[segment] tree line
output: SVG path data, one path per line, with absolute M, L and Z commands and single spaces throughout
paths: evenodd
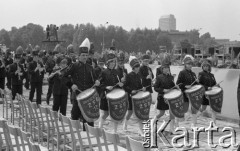
M 166 32 L 164 32 L 159 29 L 139 29 L 139 28 L 128 31 L 119 26 L 110 25 L 106 27 L 102 25 L 97 27 L 90 23 L 85 24 L 76 24 L 78 25 L 66 24 L 60 25 L 58 31 L 58 40 L 66 41 L 61 44 L 66 48 L 69 44 L 73 44 L 76 51 L 83 40 L 87 37 L 94 43 L 95 51 L 101 52 L 103 48 L 109 48 L 113 39 L 115 40 L 116 48 L 128 52 L 144 52 L 147 50 L 152 50 L 156 52 L 160 50 L 161 46 L 165 46 L 166 50 L 171 50 L 173 47 L 173 43 L 171 39 Z M 42 46 L 42 41 L 46 39 L 46 32 L 45 28 L 40 25 L 31 23 L 19 28 L 13 27 L 8 31 L 4 29 L 0 30 L 0 44 L 5 44 L 9 48 L 15 51 L 18 46 L 25 48 L 30 44 L 33 46 Z M 209 32 L 199 37 L 195 37 L 193 36 L 189 38 L 191 40 L 183 40 L 180 44 L 184 47 L 190 47 L 191 45 L 196 43 L 204 45 L 207 47 L 207 45 L 211 45 L 214 43 Z M 194 35 L 193 33 L 198 31 L 194 30 L 190 32 L 189 36 Z

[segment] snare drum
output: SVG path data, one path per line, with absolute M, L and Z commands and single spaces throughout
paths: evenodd
M 212 89 L 205 92 L 206 97 L 209 101 L 209 103 L 212 109 L 216 112 L 221 113 L 222 104 L 223 100 L 223 89 L 219 87 L 214 86 L 213 88 L 212 86 Z
M 114 89 L 106 95 L 106 97 L 108 102 L 109 114 L 112 119 L 116 121 L 120 121 L 123 120 L 127 111 L 128 105 L 128 96 L 126 92 L 122 89 L 121 89 L 115 88 L 117 89 Z
M 183 99 L 183 95 L 181 91 L 182 90 L 174 89 L 169 92 L 165 94 L 164 95 L 163 97 L 166 102 L 167 102 L 170 109 L 170 111 L 174 116 L 179 118 L 183 118 L 185 113 L 188 111 L 189 104 L 188 102 L 184 102 Z
M 96 90 L 97 89 L 91 88 L 80 93 L 77 97 L 78 104 L 82 114 L 84 118 L 87 122 L 92 122 L 96 121 L 99 117 L 100 116 L 99 111 L 99 107 L 100 99 L 98 94 Z
M 165 94 L 164 95 L 164 99 L 166 100 L 170 100 L 174 99 L 179 98 L 182 94 L 181 90 L 174 89 L 169 92 Z
M 222 88 L 214 86 L 213 88 L 212 86 L 212 89 L 205 92 L 206 97 L 207 96 L 210 96 L 218 94 L 222 91 Z
M 144 91 L 139 91 L 138 93 L 132 96 L 132 100 L 133 108 L 134 113 L 138 119 L 143 120 L 147 120 L 149 119 L 150 105 L 151 107 L 152 98 L 151 93 L 147 92 L 149 91 L 142 92 Z
M 205 91 L 204 87 L 201 85 L 195 85 L 190 88 L 186 90 L 185 91 L 186 94 L 188 98 L 189 99 L 191 104 L 194 109 L 199 110 L 199 109 L 201 106 L 203 99 L 203 98 Z

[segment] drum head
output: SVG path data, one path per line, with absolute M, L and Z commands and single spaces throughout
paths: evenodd
M 173 99 L 180 96 L 182 94 L 180 90 L 174 89 L 164 95 L 164 98 L 168 100 L 171 99 Z
M 204 93 L 207 95 L 214 95 L 219 93 L 220 91 L 221 93 L 222 88 L 216 87 L 212 87 L 212 90 L 209 90 Z
M 202 86 L 203 85 L 195 85 L 193 86 L 189 89 L 185 90 L 186 93 L 190 93 L 200 89 Z
M 138 93 L 131 97 L 134 99 L 143 98 L 144 98 L 150 94 L 148 91 L 144 92 L 143 91 L 139 91 Z
M 91 88 L 92 89 L 88 89 L 82 92 L 77 96 L 77 100 L 82 100 L 88 97 L 92 94 L 94 93 L 95 89 Z
M 116 99 L 123 97 L 126 93 L 124 90 L 120 89 L 115 89 L 113 90 L 106 95 L 107 98 Z

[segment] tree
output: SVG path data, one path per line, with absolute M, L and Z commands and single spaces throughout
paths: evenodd
M 61 25 L 58 31 L 58 36 L 60 41 L 61 40 L 66 41 L 66 43 L 64 43 L 65 47 L 66 47 L 73 42 L 74 31 L 75 33 L 74 25 L 70 24 L 64 24 L 62 25 Z
M 160 46 L 166 46 L 167 51 L 168 50 L 171 50 L 173 47 L 171 40 L 166 34 L 160 33 L 159 34 L 157 37 L 157 40 L 156 40 L 159 47 L 160 49 Z
M 5 47 L 10 47 L 11 45 L 11 41 L 8 31 L 7 31 L 4 29 L 3 28 L 0 32 L 0 44 L 4 44 L 7 46 Z
M 211 38 L 211 36 L 209 32 L 206 33 L 201 36 L 200 37 L 200 43 L 202 46 L 204 51 L 207 52 L 209 47 L 213 47 L 217 44 L 213 38 Z
M 190 37 L 188 38 L 190 43 L 193 44 L 198 44 L 199 42 L 199 31 L 195 29 L 190 31 L 188 36 Z

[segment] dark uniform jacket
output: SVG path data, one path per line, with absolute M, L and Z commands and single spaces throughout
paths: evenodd
M 97 65 L 94 69 L 96 76 L 98 79 L 101 78 L 101 75 L 104 69 L 105 68 L 102 68 L 98 66 Z
M 56 74 L 51 78 L 48 80 L 52 81 L 53 85 L 52 91 L 53 93 L 53 95 L 68 95 L 68 86 L 71 85 L 70 79 L 68 77 L 57 75 L 59 74 Z M 56 68 L 57 69 L 53 70 L 53 73 L 57 71 L 58 70 L 60 70 L 60 68 Z
M 128 74 L 127 69 L 118 67 L 117 70 L 119 73 L 118 73 L 120 81 L 124 76 L 124 74 L 127 75 Z
M 164 72 L 162 72 L 162 67 L 161 66 L 157 68 L 156 71 L 156 77 Z
M 86 63 L 85 64 L 81 62 L 76 62 L 78 63 L 74 63 L 68 70 L 64 71 L 63 76 L 67 76 L 67 78 L 70 74 L 72 79 L 72 84 L 76 84 L 81 91 L 83 91 L 87 89 L 92 87 L 95 83 L 96 77 L 95 72 L 92 66 Z
M 14 63 L 10 65 L 10 70 L 9 70 L 12 82 L 12 85 L 22 85 L 23 83 L 23 79 L 25 76 L 25 72 L 23 66 L 23 65 L 15 63 Z M 16 70 L 17 71 L 19 65 L 21 73 L 23 73 L 23 75 L 19 78 L 18 74 L 15 74 Z
M 48 57 L 47 61 L 46 62 L 46 72 L 51 73 L 53 72 L 53 69 L 55 65 L 55 62 L 53 58 L 52 57 Z
M 184 69 L 185 70 L 180 71 L 179 75 L 178 76 L 177 82 L 176 83 L 177 85 L 180 84 L 179 87 L 183 92 L 186 90 L 185 86 L 187 85 L 191 85 L 196 79 L 197 78 L 195 73 L 193 71 Z M 198 83 L 196 82 L 192 85 L 196 85 Z
M 5 78 L 6 74 L 6 71 L 4 66 L 2 67 L 1 67 L 3 63 L 1 59 L 0 61 L 0 71 L 1 75 L 0 73 L 0 79 L 1 79 Z
M 28 69 L 31 79 L 30 77 L 30 82 L 42 82 L 44 74 L 44 71 L 40 72 L 38 69 L 35 73 L 35 69 L 37 68 L 37 62 L 35 61 L 33 61 L 29 63 L 29 69 Z
M 206 91 L 207 89 L 208 91 L 208 87 L 212 87 L 212 86 L 216 85 L 216 81 L 214 75 L 212 73 L 205 71 L 203 71 L 199 73 L 199 83 L 203 85 Z
M 9 71 L 10 68 L 8 67 L 13 63 L 13 59 L 11 58 L 4 58 L 5 66 L 7 71 Z
M 138 90 L 143 88 L 141 81 L 141 79 L 140 75 L 135 73 L 135 72 L 132 71 L 132 73 L 131 71 L 128 75 L 127 73 L 126 79 L 126 83 L 125 81 L 124 88 L 126 92 L 128 92 L 129 95 L 131 95 L 131 92 L 134 90 Z
M 114 86 L 121 81 L 118 80 L 119 74 L 118 76 L 118 71 L 115 69 L 110 69 L 108 68 L 106 69 L 102 72 L 101 81 L 100 80 L 101 85 L 100 86 L 102 91 L 108 92 L 109 91 L 105 88 L 108 86 Z M 121 88 L 117 86 L 115 86 L 118 88 Z
M 175 85 L 174 81 L 174 77 L 170 75 L 162 74 L 161 74 L 157 76 L 156 81 L 154 85 L 154 89 L 157 93 L 158 91 L 158 99 L 163 99 L 164 92 L 162 91 L 165 89 L 170 89 L 174 87 Z
M 145 78 L 149 75 L 149 71 L 150 71 L 152 75 L 152 80 L 154 77 L 153 73 L 150 67 L 146 66 L 144 66 L 144 65 L 140 67 L 139 72 L 140 77 L 141 75 L 142 83 L 143 87 L 148 87 L 145 89 L 151 93 L 153 92 L 152 89 L 153 88 L 149 85 L 152 85 L 152 81 L 151 79 L 147 79 Z

